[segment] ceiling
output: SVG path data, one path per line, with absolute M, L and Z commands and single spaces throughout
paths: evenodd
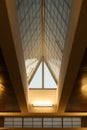
M 0 37 L 1 35 L 0 42 L 0 78 L 5 80 L 5 84 L 0 81 L 1 84 L 5 86 L 3 90 L 1 85 L 0 89 L 2 89 L 3 94 L 0 93 L 0 115 L 4 116 L 7 115 L 34 115 L 34 113 L 29 113 L 28 98 L 29 98 L 28 91 L 28 85 L 26 76 L 25 63 L 25 59 L 29 58 L 35 60 L 35 68 L 39 60 L 42 60 L 43 56 L 55 75 L 59 76 L 58 75 L 59 66 L 56 74 L 54 69 L 52 63 L 56 64 L 57 67 L 59 65 L 56 61 L 60 60 L 61 64 L 60 73 L 59 80 L 58 78 L 59 87 L 56 91 L 57 97 L 57 111 L 54 113 L 49 113 L 49 115 L 81 116 L 87 116 L 87 95 L 84 93 L 87 91 L 85 86 L 87 81 L 86 82 L 87 74 L 87 63 L 86 59 L 87 55 L 87 35 L 86 37 L 87 31 L 87 15 L 86 17 L 87 11 L 87 0 L 79 0 L 79 2 L 75 0 L 71 1 L 71 8 L 69 21 L 67 27 L 67 31 L 64 44 L 63 45 L 62 62 L 61 61 L 58 53 L 58 49 L 61 50 L 60 47 L 62 46 L 58 46 L 57 40 L 61 41 L 53 34 L 58 34 L 57 31 L 61 34 L 59 29 L 56 24 L 56 10 L 58 11 L 54 0 L 51 3 L 47 0 L 45 2 L 45 6 L 41 6 L 44 2 L 35 1 L 40 3 L 35 5 L 33 0 L 30 2 L 33 3 L 30 9 L 33 11 L 33 15 L 30 15 L 31 19 L 32 26 L 28 25 L 31 29 L 28 29 L 29 37 L 25 36 L 26 38 L 30 38 L 29 42 L 22 42 L 25 40 L 21 38 L 20 33 L 18 20 L 17 11 L 20 7 L 21 3 L 16 6 L 16 0 L 0 0 L 0 7 L 1 11 L 0 13 L 1 17 L 0 26 Z M 50 57 L 57 60 L 50 62 Z M 45 15 L 41 15 L 45 7 Z M 33 41 L 38 41 L 36 46 L 32 44 L 37 43 Z M 30 46 L 26 48 L 24 43 Z M 55 15 L 52 15 L 54 9 Z M 26 49 L 30 49 L 28 53 Z M 51 8 L 50 13 L 48 8 Z M 46 5 L 46 2 L 48 2 L 49 4 Z M 36 18 L 31 16 L 36 16 Z M 50 22 L 49 20 L 48 16 L 50 18 Z M 31 52 L 31 47 L 33 49 Z M 12 102 L 12 107 L 10 106 Z M 37 29 L 33 30 L 32 28 Z M 39 113 L 35 113 L 36 115 Z M 34 37 L 30 36 L 33 35 Z M 45 18 L 45 20 L 42 19 Z M 44 29 L 43 26 L 41 26 L 44 25 Z M 48 45 L 49 42 L 49 47 Z M 55 55 L 54 53 L 55 50 Z

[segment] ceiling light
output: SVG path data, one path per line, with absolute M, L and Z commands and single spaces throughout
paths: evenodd
M 82 94 L 86 97 L 87 97 L 87 84 L 86 84 L 82 86 L 81 89 Z
M 0 97 L 4 94 L 5 88 L 3 84 L 1 82 L 0 84 Z
M 32 105 L 32 106 L 41 107 L 52 107 L 53 105 L 51 102 L 47 101 L 35 101 Z

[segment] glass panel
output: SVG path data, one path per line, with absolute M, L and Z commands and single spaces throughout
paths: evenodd
M 4 122 L 9 122 L 13 121 L 13 118 L 11 117 L 5 117 L 4 120 Z
M 33 125 L 36 126 L 42 126 L 42 122 L 33 122 Z
M 46 126 L 52 126 L 52 122 L 43 122 L 43 125 Z
M 63 122 L 63 125 L 72 125 L 72 122 Z
M 24 122 L 26 122 L 29 121 L 27 122 L 32 121 L 32 118 L 28 117 L 24 117 Z
M 20 117 L 15 117 L 14 120 L 14 122 L 22 122 L 22 118 Z
M 34 127 L 39 128 L 39 127 L 42 128 L 46 128 L 44 127 L 51 128 L 81 128 L 81 118 L 79 117 L 41 117 L 43 118 L 39 117 L 4 117 L 4 127 L 14 128 L 18 127 L 31 128 L 36 128 Z
M 32 128 L 33 123 L 33 119 L 30 117 L 24 117 L 23 120 L 23 127 L 26 128 Z
M 53 122 L 57 121 L 62 122 L 62 118 L 53 118 Z
M 51 74 L 48 68 L 44 62 L 44 88 L 57 88 L 57 86 L 54 80 L 54 79 Z
M 42 88 L 42 63 L 41 63 L 34 76 L 32 80 L 29 85 L 29 88 Z
M 72 126 L 66 125 L 68 126 L 63 126 L 63 128 L 72 128 Z
M 30 127 L 32 124 L 32 122 L 23 122 L 25 123 L 22 125 L 27 126 L 29 125 Z
M 81 118 L 77 117 L 76 118 L 72 118 L 73 121 L 77 122 L 77 121 L 81 122 Z
M 49 122 L 52 121 L 52 118 L 43 118 L 44 123 L 45 122 Z
M 42 118 L 33 118 L 33 121 L 36 122 L 41 122 L 42 120 Z
M 22 118 L 20 117 L 14 117 L 13 120 L 13 124 L 14 128 L 21 128 L 22 126 Z
M 62 122 L 53 122 L 53 125 L 58 126 L 62 126 Z
M 4 126 L 12 126 L 13 124 L 13 122 L 4 122 Z
M 78 125 L 79 126 L 80 125 L 81 127 L 81 122 L 73 122 L 73 125 Z

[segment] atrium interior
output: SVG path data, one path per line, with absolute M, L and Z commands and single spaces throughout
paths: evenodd
M 0 0 L 0 129 L 7 129 L 11 130 L 20 129 L 33 129 L 38 128 L 42 129 L 44 128 L 48 129 L 52 128 L 63 129 L 65 128 L 70 129 L 85 129 L 87 126 L 87 35 L 87 0 L 38 0 Z

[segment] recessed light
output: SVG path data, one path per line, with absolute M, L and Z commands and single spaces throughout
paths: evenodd
M 82 94 L 86 97 L 87 97 L 87 84 L 86 84 L 82 86 L 81 89 Z
M 54 105 L 50 102 L 44 101 L 35 101 L 32 105 L 32 106 L 41 107 L 52 107 Z

